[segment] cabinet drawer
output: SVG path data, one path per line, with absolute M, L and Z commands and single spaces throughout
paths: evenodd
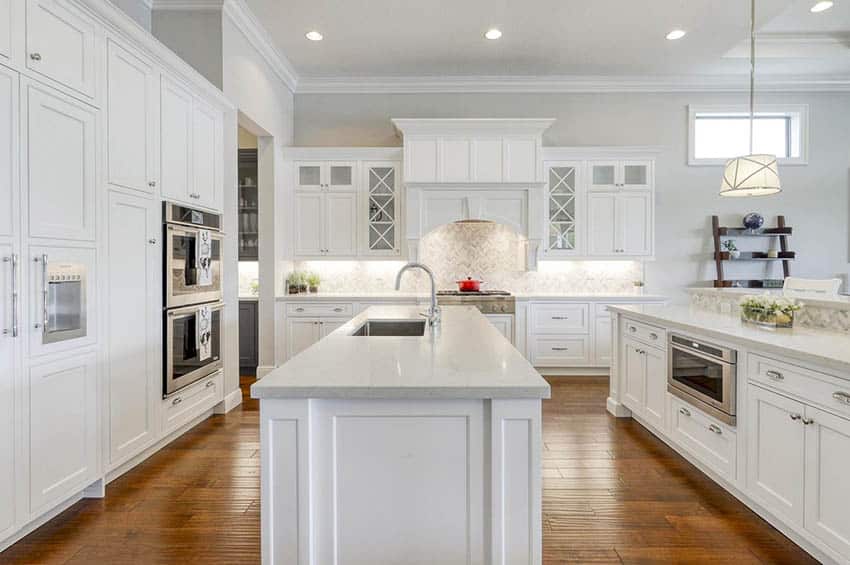
M 819 405 L 846 417 L 850 417 L 850 381 L 844 380 L 822 373 L 803 368 L 755 354 L 751 354 L 748 358 L 748 377 L 750 381 L 784 393 L 793 395 L 810 403 Z
M 736 474 L 736 432 L 731 428 L 676 397 L 667 395 L 671 402 L 672 437 L 679 446 L 727 480 L 734 481 Z
M 580 304 L 538 304 L 532 306 L 532 333 L 537 334 L 589 334 L 589 328 L 588 322 L 590 305 L 585 303 Z
M 353 317 L 353 312 L 354 308 L 352 303 L 292 303 L 286 305 L 286 313 L 288 316 L 307 317 L 319 317 L 324 316 L 341 317 L 346 316 Z
M 661 348 L 666 348 L 667 340 L 667 333 L 664 329 L 654 326 L 626 319 L 623 334 L 633 339 L 639 340 L 649 345 Z
M 213 407 L 219 402 L 222 396 L 223 384 L 223 371 L 218 371 L 212 375 L 204 378 L 169 397 L 163 400 L 162 420 L 164 433 L 168 434 L 186 424 Z
M 566 336 L 537 336 L 532 338 L 529 347 L 532 365 L 537 366 L 571 367 L 575 366 L 581 367 L 590 365 L 590 352 L 589 337 L 568 335 Z

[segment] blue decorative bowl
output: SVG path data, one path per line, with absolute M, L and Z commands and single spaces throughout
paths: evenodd
M 761 228 L 764 224 L 764 217 L 756 212 L 752 212 L 744 216 L 743 220 L 743 224 L 745 228 L 752 230 L 756 230 Z

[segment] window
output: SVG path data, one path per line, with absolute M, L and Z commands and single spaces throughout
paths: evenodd
M 701 107 L 689 106 L 689 165 L 710 165 L 723 164 L 729 159 L 750 153 L 749 144 L 749 113 L 744 107 Z M 788 106 L 759 106 L 753 123 L 753 152 L 775 154 L 781 164 L 807 164 L 807 127 L 808 107 L 804 105 Z

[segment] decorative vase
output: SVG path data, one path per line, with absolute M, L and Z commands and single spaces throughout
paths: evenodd
M 789 328 L 793 327 L 794 316 L 793 312 L 787 313 L 779 312 L 769 313 L 765 310 L 754 308 L 741 308 L 741 318 L 744 322 L 772 328 Z
M 299 290 L 299 289 L 298 285 L 294 285 L 290 284 L 289 286 L 288 284 L 288 293 L 291 294 L 298 294 Z
M 761 228 L 764 224 L 764 218 L 760 213 L 752 212 L 745 215 L 743 219 L 743 223 L 744 227 L 750 230 L 757 230 Z
M 301 293 L 307 293 L 308 289 L 308 285 L 306 284 L 300 284 L 298 287 L 298 292 Z
M 319 288 L 316 284 L 316 286 L 312 286 L 312 284 L 309 288 L 309 292 L 313 294 L 318 293 Z
M 741 253 L 740 250 L 736 250 L 738 249 L 730 251 L 729 250 L 730 257 L 733 259 L 737 259 L 739 258 Z

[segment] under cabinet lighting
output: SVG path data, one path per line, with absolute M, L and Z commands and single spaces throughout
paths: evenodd
M 686 35 L 686 31 L 679 29 L 675 29 L 677 30 L 673 30 L 666 35 L 666 40 L 676 40 L 680 39 Z
M 818 2 L 809 10 L 813 13 L 819 13 L 828 10 L 834 6 L 834 2 L 830 0 L 823 0 Z
M 487 31 L 484 35 L 486 39 L 491 40 L 496 40 L 502 37 L 502 32 L 496 28 L 492 28 Z
M 305 36 L 308 40 L 313 41 L 320 41 L 323 39 L 323 35 L 319 32 L 314 30 L 306 33 Z

